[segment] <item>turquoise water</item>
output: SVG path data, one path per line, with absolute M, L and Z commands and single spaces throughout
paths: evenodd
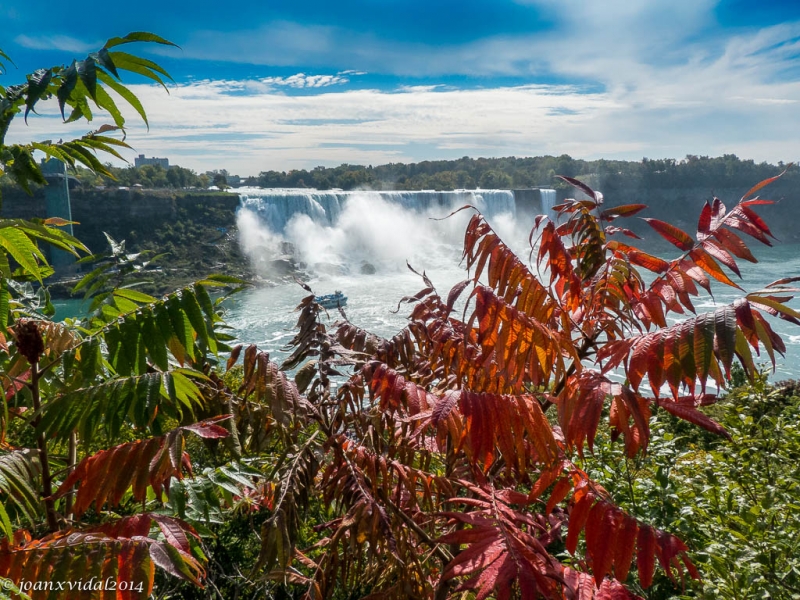
M 353 323 L 381 336 L 392 336 L 405 324 L 410 308 L 405 304 L 395 313 L 400 298 L 414 294 L 424 287 L 420 278 L 398 263 L 395 268 L 372 275 L 354 275 L 322 276 L 312 279 L 309 284 L 317 295 L 340 289 L 348 296 L 347 317 Z M 242 343 L 255 343 L 279 360 L 286 353 L 282 349 L 292 336 L 297 316 L 293 309 L 307 293 L 297 284 L 290 283 L 271 287 L 256 288 L 239 294 L 229 301 L 226 320 Z M 760 262 L 755 264 L 739 261 L 743 279 L 739 284 L 748 292 L 757 291 L 772 281 L 785 277 L 800 275 L 800 245 L 779 245 L 773 248 L 757 248 L 754 243 L 752 249 Z M 460 253 L 456 247 L 444 247 L 438 252 L 416 257 L 413 266 L 419 270 L 425 270 L 441 294 L 445 296 L 452 285 L 465 278 L 465 272 L 459 267 Z M 779 360 L 774 379 L 800 378 L 800 327 L 772 317 L 769 322 L 783 338 L 787 346 L 786 357 Z M 717 284 L 714 288 L 715 298 L 703 297 L 694 302 L 698 312 L 713 309 L 715 303 L 726 304 L 741 296 L 743 292 Z M 58 319 L 81 313 L 81 301 L 56 301 Z M 338 311 L 330 311 L 330 323 L 341 318 Z M 789 305 L 800 311 L 800 300 L 795 299 Z
M 399 313 L 394 313 L 398 301 L 404 296 L 412 295 L 424 287 L 420 278 L 408 271 L 387 274 L 331 277 L 312 280 L 310 284 L 315 293 L 328 293 L 340 288 L 349 297 L 346 312 L 348 319 L 357 325 L 382 336 L 391 336 L 405 324 L 405 317 L 410 311 L 407 305 L 402 305 Z M 296 318 L 293 309 L 306 293 L 299 285 L 288 284 L 270 288 L 255 289 L 240 294 L 232 300 L 227 319 L 242 342 L 255 343 L 279 357 L 281 347 L 291 339 Z M 756 264 L 741 262 L 740 267 L 744 279 L 739 284 L 748 292 L 753 292 L 780 278 L 800 274 L 800 245 L 782 245 L 774 248 L 754 249 L 760 262 Z M 787 347 L 786 358 L 779 360 L 775 379 L 800 378 L 800 327 L 778 319 L 770 319 L 771 326 L 783 337 Z M 443 266 L 441 256 L 423 267 L 441 294 L 445 296 L 452 285 L 465 278 L 465 272 L 457 267 L 459 256 L 452 256 L 452 263 Z M 743 294 L 739 290 L 716 284 L 714 300 L 707 296 L 693 301 L 698 312 L 714 309 L 715 303 L 724 304 L 732 302 Z M 800 300 L 795 299 L 789 305 L 800 311 Z M 331 322 L 341 317 L 336 310 L 330 313 Z

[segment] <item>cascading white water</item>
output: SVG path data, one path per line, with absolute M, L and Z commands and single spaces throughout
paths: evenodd
M 552 212 L 553 208 L 556 204 L 556 191 L 553 189 L 539 189 L 541 201 L 542 214 L 552 217 Z
M 471 205 L 482 212 L 502 237 L 518 238 L 514 194 L 507 190 L 460 190 L 448 192 L 424 191 L 335 191 L 325 192 L 313 190 L 242 188 L 241 203 L 237 219 L 243 248 L 263 275 L 285 274 L 288 262 L 313 274 L 348 274 L 403 270 L 407 259 L 424 269 L 440 264 L 457 265 L 466 223 L 473 211 L 464 211 L 448 219 L 439 220 L 462 206 Z

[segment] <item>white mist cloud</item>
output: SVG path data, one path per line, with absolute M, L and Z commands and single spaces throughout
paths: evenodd
M 459 263 L 463 240 L 463 233 L 472 212 L 463 211 L 446 219 L 441 218 L 466 204 L 476 206 L 505 239 L 520 249 L 526 248 L 530 223 L 524 225 L 512 215 L 513 198 L 509 192 L 494 192 L 492 199 L 483 198 L 480 192 L 451 193 L 443 195 L 444 205 L 439 205 L 439 198 L 434 202 L 423 193 L 391 198 L 386 193 L 364 192 L 318 194 L 315 201 L 311 191 L 306 196 L 310 202 L 322 201 L 322 196 L 328 196 L 327 205 L 336 207 L 326 214 L 319 203 L 317 212 L 305 204 L 305 212 L 299 210 L 298 193 L 294 192 L 285 198 L 280 191 L 267 193 L 244 188 L 249 200 L 237 216 L 241 246 L 264 276 L 273 276 L 271 260 L 283 256 L 286 249 L 281 242 L 289 242 L 294 258 L 306 264 L 306 270 L 317 275 L 335 273 L 358 274 L 363 265 L 368 264 L 380 273 L 406 271 L 406 261 L 429 268 L 446 269 Z M 281 231 L 271 231 L 269 226 L 279 227 L 274 215 L 295 210 Z

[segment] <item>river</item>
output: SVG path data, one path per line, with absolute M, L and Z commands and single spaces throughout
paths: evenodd
M 349 321 L 378 335 L 390 337 L 404 325 L 410 306 L 398 304 L 402 297 L 413 295 L 424 287 L 421 278 L 406 268 L 406 260 L 419 272 L 425 271 L 442 296 L 467 275 L 460 264 L 463 232 L 471 211 L 464 211 L 447 220 L 436 220 L 466 203 L 479 207 L 495 229 L 525 259 L 529 249 L 527 239 L 533 217 L 514 208 L 514 197 L 509 191 L 459 192 L 319 192 L 304 190 L 250 190 L 243 192 L 238 222 L 242 245 L 255 261 L 267 265 L 288 242 L 305 268 L 311 288 L 317 294 L 328 294 L 340 289 L 348 298 L 346 313 Z M 270 287 L 257 287 L 238 294 L 228 301 L 226 319 L 236 337 L 243 343 L 256 343 L 280 361 L 285 344 L 292 338 L 296 315 L 293 310 L 306 293 L 297 283 L 285 283 Z M 770 249 L 751 239 L 746 240 L 760 263 L 738 261 L 743 276 L 740 285 L 750 293 L 777 279 L 800 274 L 800 245 L 778 244 Z M 787 355 L 779 360 L 774 379 L 800 378 L 800 327 L 772 318 L 771 323 L 787 344 Z M 738 290 L 721 285 L 714 285 L 715 298 L 704 297 L 694 302 L 698 311 L 712 309 L 716 303 L 727 304 L 743 294 Z M 78 301 L 58 302 L 60 317 L 80 312 Z M 674 248 L 664 245 L 654 246 L 665 259 L 677 256 Z M 543 189 L 539 206 L 551 205 L 555 194 Z M 340 318 L 338 311 L 330 311 L 330 322 Z M 795 300 L 789 305 L 800 311 L 800 301 Z

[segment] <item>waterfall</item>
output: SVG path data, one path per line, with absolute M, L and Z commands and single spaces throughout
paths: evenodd
M 346 206 L 355 197 L 379 202 L 383 201 L 417 213 L 427 213 L 442 212 L 437 216 L 444 216 L 451 210 L 467 204 L 475 206 L 488 217 L 507 213 L 514 217 L 516 213 L 513 193 L 507 190 L 460 190 L 443 192 L 433 191 L 336 191 L 324 192 L 315 190 L 242 188 L 240 196 L 240 208 L 248 210 L 258 215 L 259 219 L 274 233 L 283 233 L 292 218 L 304 214 L 315 223 L 334 227 Z
M 556 205 L 556 191 L 553 189 L 540 189 L 539 192 L 540 192 L 541 206 L 542 214 L 553 217 L 552 211 L 554 206 Z
M 404 191 L 321 191 L 310 189 L 275 189 L 241 188 L 237 220 L 242 248 L 266 276 L 303 269 L 316 273 L 350 274 L 405 269 L 406 259 L 417 265 L 458 264 L 463 243 L 464 229 L 473 211 L 463 211 L 446 220 L 440 220 L 462 206 L 471 205 L 478 209 L 502 237 L 526 239 L 517 231 L 515 195 L 509 190 Z

